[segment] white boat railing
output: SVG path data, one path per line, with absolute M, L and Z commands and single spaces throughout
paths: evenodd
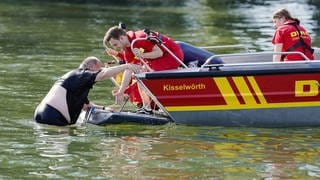
M 203 46 L 198 48 L 207 49 L 222 49 L 233 48 L 237 48 L 242 49 L 242 48 L 247 52 L 251 52 L 248 46 L 243 44 L 239 44 L 235 45 L 226 45 L 210 46 Z
M 258 65 L 266 65 L 278 63 L 280 64 L 293 63 L 302 63 L 311 62 L 311 61 L 306 55 L 301 52 L 256 52 L 254 53 L 242 53 L 226 54 L 216 55 L 212 57 L 216 57 L 223 59 L 222 60 L 223 62 L 224 58 L 227 58 L 231 62 L 223 64 L 211 64 L 211 58 L 208 58 L 204 64 L 202 65 L 200 69 L 204 68 L 217 67 L 235 66 L 239 66 Z M 287 54 L 298 54 L 302 56 L 305 60 L 297 61 L 274 62 L 271 60 L 272 56 L 271 55 L 275 55 L 276 54 L 282 54 L 280 55 Z M 270 60 L 269 62 L 265 62 L 265 60 L 264 60 L 260 62 L 255 62 L 259 61 L 258 57 L 269 55 L 270 55 Z M 255 60 L 256 61 L 254 62 L 246 62 L 246 58 L 250 58 Z M 237 60 L 241 60 L 241 63 L 233 63 L 232 60 L 236 61 Z

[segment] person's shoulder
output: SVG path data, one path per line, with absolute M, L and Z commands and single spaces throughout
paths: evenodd
M 136 37 L 142 38 L 146 37 L 146 33 L 142 30 L 137 30 L 139 31 L 135 31 L 134 33 Z
M 132 31 L 127 31 L 126 34 L 130 41 L 135 38 L 135 33 Z
M 293 26 L 292 25 L 284 24 L 286 25 L 279 26 L 276 31 L 284 32 L 288 31 L 295 30 Z
M 138 38 L 142 38 L 146 37 L 146 34 L 141 30 L 137 31 L 127 31 L 126 33 L 130 41 L 131 40 L 132 41 L 134 39 Z
M 305 27 L 301 25 L 297 26 L 299 27 L 299 30 L 306 31 L 307 31 Z
M 289 24 L 285 24 L 278 27 L 279 31 L 281 29 L 286 29 L 291 27 L 293 26 Z
M 95 76 L 101 72 L 101 70 L 98 71 L 84 70 L 79 69 L 77 72 L 77 74 L 79 74 L 81 76 L 85 77 L 88 76 L 86 77 Z

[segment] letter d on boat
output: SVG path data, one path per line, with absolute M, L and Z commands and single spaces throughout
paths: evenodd
M 319 93 L 319 82 L 316 80 L 300 80 L 295 82 L 295 96 L 298 97 L 304 97 L 317 96 Z

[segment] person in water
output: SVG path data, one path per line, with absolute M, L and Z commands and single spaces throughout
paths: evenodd
M 299 19 L 293 18 L 287 9 L 282 8 L 274 12 L 273 16 L 273 20 L 274 26 L 276 30 L 273 37 L 272 42 L 274 45 L 274 52 L 287 52 L 294 51 L 301 52 L 306 55 L 306 57 L 312 60 L 314 59 L 313 54 L 313 50 L 311 47 L 311 38 L 309 34 L 306 29 L 301 26 Z M 288 54 L 286 55 L 276 54 L 272 57 L 274 62 L 285 61 L 289 61 L 304 60 L 305 58 L 298 54 Z
M 58 79 L 54 84 L 48 93 L 35 110 L 34 115 L 34 120 L 39 123 L 52 125 L 63 126 L 68 125 L 75 124 L 80 114 L 82 109 L 86 109 L 90 107 L 93 107 L 101 109 L 105 109 L 105 107 L 97 105 L 88 101 L 88 95 L 90 90 L 96 82 L 112 77 L 122 71 L 129 69 L 134 72 L 138 72 L 138 66 L 129 64 L 125 64 L 117 66 L 111 67 L 107 67 L 101 68 L 101 61 L 95 57 L 91 56 L 86 58 L 85 58 L 78 68 L 70 71 Z

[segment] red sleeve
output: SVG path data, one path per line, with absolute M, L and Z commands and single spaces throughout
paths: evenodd
M 122 60 L 124 60 L 124 55 L 122 53 L 118 53 L 117 56 L 119 58 Z
M 142 49 L 143 49 L 143 52 L 150 52 L 152 51 L 155 44 L 154 45 L 151 41 L 145 40 L 141 40 L 143 41 L 139 41 L 135 43 L 133 47 L 135 48 Z
M 283 40 L 283 32 L 279 30 L 278 29 L 275 33 L 273 38 L 272 41 L 273 44 L 283 44 L 284 43 Z
M 124 52 L 124 61 L 125 59 L 126 63 L 131 63 L 136 64 L 140 61 L 138 60 L 134 57 L 134 55 L 131 50 L 131 48 L 126 48 Z

